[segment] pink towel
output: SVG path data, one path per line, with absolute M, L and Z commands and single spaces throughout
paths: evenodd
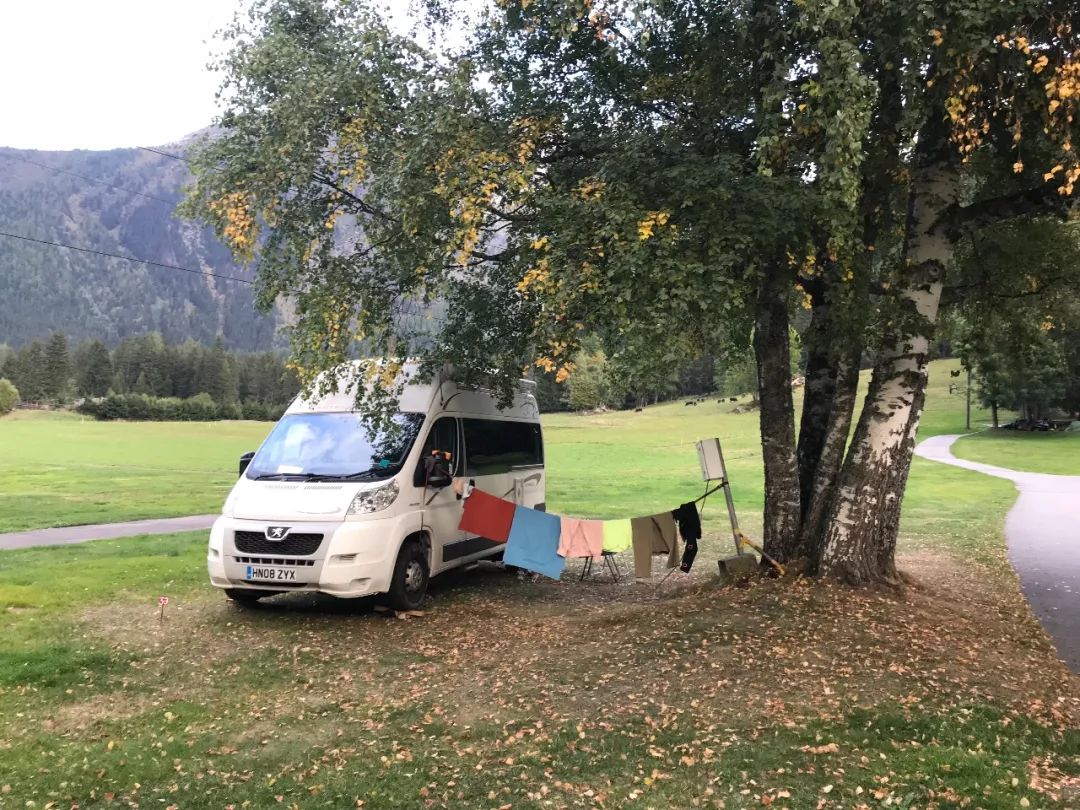
M 558 551 L 559 555 L 566 558 L 582 558 L 586 557 L 601 558 L 603 550 L 603 521 L 562 517 Z

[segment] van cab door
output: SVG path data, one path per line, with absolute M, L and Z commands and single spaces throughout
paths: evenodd
M 421 508 L 422 520 L 431 540 L 431 570 L 433 574 L 453 565 L 453 559 L 447 559 L 446 548 L 452 549 L 464 539 L 464 533 L 458 529 L 463 510 L 463 501 L 459 500 L 452 487 L 439 480 L 438 486 L 432 485 L 424 461 L 432 456 L 432 452 L 449 453 L 450 459 L 447 465 L 450 479 L 458 475 L 463 464 L 461 451 L 460 430 L 457 419 L 452 417 L 441 417 L 432 424 L 424 441 L 419 465 L 414 474 L 414 483 L 421 493 Z

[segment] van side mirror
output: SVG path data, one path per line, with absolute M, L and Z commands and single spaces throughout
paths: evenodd
M 449 486 L 452 482 L 451 476 L 439 470 L 437 473 L 433 473 L 427 482 L 429 487 L 435 489 L 441 489 Z
M 252 459 L 255 454 L 254 451 L 243 453 L 239 459 L 238 472 L 239 477 L 242 477 L 245 473 Z
M 452 476 L 449 466 L 452 455 L 448 452 L 433 451 L 431 455 L 423 458 L 422 463 L 416 474 L 416 486 L 426 486 L 435 489 L 445 488 L 452 483 Z

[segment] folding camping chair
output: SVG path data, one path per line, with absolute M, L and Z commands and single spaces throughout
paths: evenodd
M 602 565 L 612 576 L 613 582 L 617 583 L 621 581 L 622 575 L 617 562 L 615 552 L 602 551 Z M 594 559 L 593 557 L 586 557 L 581 573 L 579 577 L 579 582 L 592 575 Z

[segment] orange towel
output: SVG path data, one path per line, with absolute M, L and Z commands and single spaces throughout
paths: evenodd
M 603 551 L 603 522 L 596 520 L 591 520 L 562 517 L 561 522 L 561 529 L 559 541 L 558 554 L 566 558 L 581 558 L 586 557 L 601 558 Z

